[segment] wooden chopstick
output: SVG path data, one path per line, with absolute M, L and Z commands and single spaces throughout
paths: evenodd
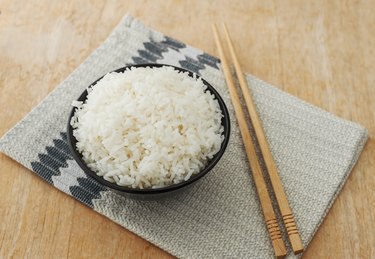
M 230 55 L 231 55 L 242 92 L 244 97 L 248 112 L 250 116 L 260 147 L 270 178 L 271 182 L 277 201 L 288 236 L 294 252 L 296 254 L 303 252 L 303 246 L 293 214 L 288 202 L 282 183 L 278 174 L 277 168 L 264 133 L 263 128 L 253 101 L 251 93 L 235 52 L 232 41 L 225 24 L 223 24 L 226 41 L 229 48 Z
M 229 67 L 225 56 L 223 50 L 216 26 L 213 24 L 213 31 L 222 66 L 224 72 L 230 95 L 239 126 L 245 149 L 251 169 L 261 205 L 262 207 L 263 213 L 272 244 L 275 252 L 276 258 L 284 258 L 286 254 L 286 249 L 281 236 L 280 230 L 272 204 L 261 169 L 256 153 L 254 145 L 246 121 L 244 113 L 241 106 L 239 97 L 237 93 Z

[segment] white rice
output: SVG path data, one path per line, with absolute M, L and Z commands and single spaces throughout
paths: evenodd
M 124 186 L 135 188 L 156 188 L 188 180 L 192 175 L 198 173 L 219 150 L 224 137 L 221 122 L 222 114 L 218 103 L 210 93 L 205 91 L 206 87 L 200 79 L 192 78 L 186 73 L 179 72 L 171 67 L 157 68 L 134 68 L 121 73 L 109 73 L 94 86 L 88 90 L 89 94 L 85 103 L 75 101 L 73 104 L 77 109 L 70 123 L 74 129 L 73 134 L 77 140 L 76 148 L 82 155 L 89 168 L 108 181 Z

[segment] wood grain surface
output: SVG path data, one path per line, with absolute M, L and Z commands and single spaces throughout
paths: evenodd
M 0 136 L 20 120 L 83 61 L 107 36 L 124 15 L 128 13 L 168 35 L 211 53 L 215 53 L 215 45 L 211 31 L 211 22 L 225 21 L 230 29 L 243 69 L 277 86 L 281 89 L 344 118 L 360 123 L 369 130 L 370 138 L 361 157 L 338 198 L 306 252 L 303 258 L 375 258 L 375 142 L 372 137 L 375 133 L 375 14 L 375 1 L 316 0 L 312 1 L 284 0 L 193 1 L 171 0 L 139 1 L 98 1 L 0 0 Z M 84 258 L 172 258 L 172 256 L 100 215 L 59 191 L 4 155 L 0 153 L 0 258 Z

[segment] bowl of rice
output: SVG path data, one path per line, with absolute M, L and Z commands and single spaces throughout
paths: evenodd
M 230 132 L 230 123 L 228 111 L 224 102 L 216 90 L 206 81 L 196 74 L 183 68 L 159 64 L 144 64 L 127 66 L 108 73 L 91 84 L 72 105 L 67 128 L 69 145 L 74 159 L 87 175 L 108 188 L 123 195 L 138 198 L 152 199 L 169 195 L 190 186 L 209 172 L 221 158 L 228 144 Z

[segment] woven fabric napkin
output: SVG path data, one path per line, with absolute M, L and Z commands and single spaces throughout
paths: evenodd
M 52 185 L 126 228 L 174 255 L 183 258 L 269 258 L 273 256 L 273 250 L 269 239 L 256 192 L 223 76 L 219 69 L 219 60 L 199 50 L 152 30 L 130 16 L 126 16 L 114 30 L 106 41 L 97 49 L 39 105 L 0 140 L 1 151 L 31 170 Z M 224 155 L 213 171 L 191 188 L 174 197 L 159 201 L 136 201 L 119 196 L 85 176 L 72 158 L 67 145 L 66 132 L 67 119 L 71 104 L 87 86 L 105 73 L 131 63 L 147 63 L 151 62 L 164 63 L 182 67 L 200 74 L 218 90 L 229 108 L 232 128 L 230 142 Z M 254 99 L 292 209 L 304 244 L 308 245 L 342 187 L 356 161 L 367 139 L 367 131 L 359 125 L 339 118 L 290 95 L 248 74 L 247 79 L 252 89 Z

